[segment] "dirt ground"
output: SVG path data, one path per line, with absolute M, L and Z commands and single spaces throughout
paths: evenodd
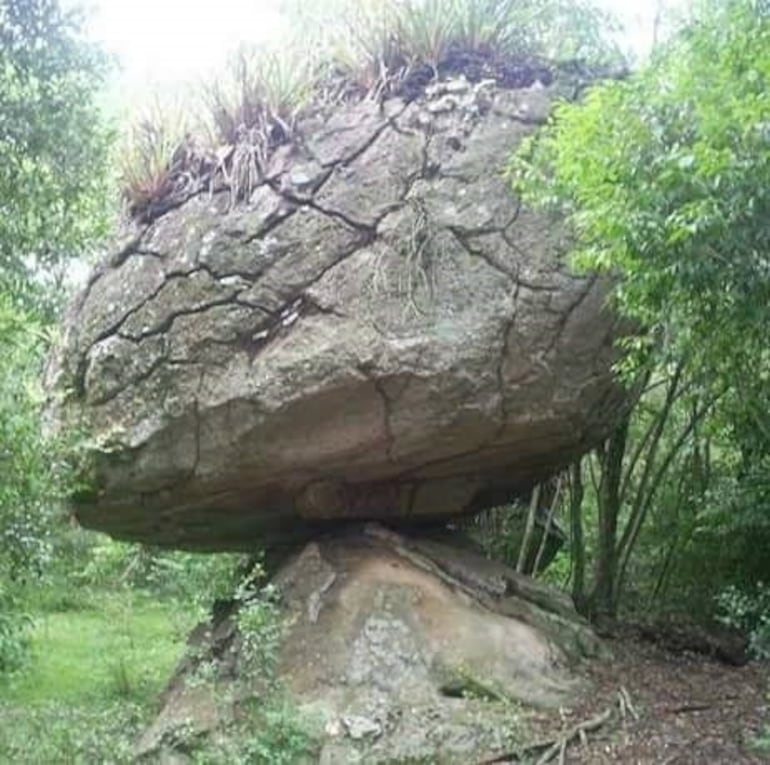
M 632 639 L 607 641 L 614 659 L 589 663 L 588 672 L 594 682 L 594 689 L 578 707 L 532 717 L 530 724 L 537 740 L 556 736 L 581 722 L 599 717 L 611 708 L 611 717 L 596 730 L 588 733 L 582 741 L 577 737 L 563 753 L 563 763 L 627 763 L 631 765 L 663 764 L 670 765 L 708 765 L 770 762 L 770 752 L 763 753 L 752 747 L 752 740 L 770 725 L 770 666 L 754 662 L 742 667 L 730 666 L 701 655 L 685 652 L 673 653 L 649 642 Z M 551 762 L 559 762 L 558 753 Z

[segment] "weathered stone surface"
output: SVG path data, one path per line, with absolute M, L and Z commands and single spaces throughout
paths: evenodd
M 299 124 L 297 145 L 274 156 L 274 167 L 248 201 L 230 210 L 228 194 L 200 195 L 143 228 L 97 270 L 73 307 L 51 382 L 68 393 L 60 415 L 65 421 L 83 418 L 94 439 L 94 492 L 75 508 L 82 523 L 120 537 L 191 548 L 237 549 L 328 519 L 443 519 L 481 507 L 490 497 L 513 493 L 552 473 L 607 434 L 625 401 L 611 374 L 617 323 L 603 305 L 608 285 L 595 277 L 573 275 L 560 259 L 565 243 L 558 224 L 519 205 L 500 172 L 515 145 L 544 119 L 557 86 L 514 91 L 460 82 L 434 88 L 417 101 L 366 102 L 340 108 L 332 118 L 315 117 Z
M 567 596 L 468 551 L 425 539 L 408 538 L 369 524 L 362 532 L 314 540 L 284 565 L 274 578 L 286 624 L 278 665 L 278 680 L 311 728 L 320 732 L 317 756 L 307 760 L 320 763 L 475 762 L 515 749 L 521 735 L 520 704 L 550 707 L 570 702 L 586 685 L 573 675 L 573 663 L 602 650 L 590 627 L 575 612 Z M 170 754 L 168 743 L 181 738 L 175 732 L 185 727 L 188 739 L 217 731 L 222 736 L 250 695 L 267 696 L 262 676 L 243 661 L 234 604 L 206 629 L 198 628 L 191 659 L 183 663 L 165 693 L 161 712 L 137 745 L 139 755 Z M 208 681 L 198 680 L 203 665 Z

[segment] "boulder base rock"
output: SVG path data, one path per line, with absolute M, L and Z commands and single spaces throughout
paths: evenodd
M 601 647 L 588 625 L 579 618 L 567 597 L 470 551 L 423 539 L 408 538 L 370 525 L 363 531 L 314 541 L 281 568 L 272 581 L 281 596 L 286 629 L 280 652 L 278 678 L 315 733 L 320 754 L 315 763 L 383 763 L 424 761 L 468 764 L 514 749 L 521 731 L 520 705 L 556 706 L 570 701 L 585 686 L 572 674 L 571 665 L 585 655 L 596 655 Z M 161 714 L 139 742 L 139 754 L 157 753 L 175 739 L 175 729 L 185 725 L 188 738 L 219 730 L 236 720 L 250 695 L 261 693 L 259 678 L 249 678 L 240 661 L 241 641 L 233 609 L 204 630 L 199 629 L 195 657 L 183 665 L 167 690 Z M 217 670 L 207 683 L 194 682 L 197 667 L 215 657 Z
M 195 549 L 251 549 L 255 542 L 305 532 L 323 522 L 356 519 L 440 521 L 498 503 L 558 470 L 607 436 L 627 398 L 611 374 L 618 323 L 604 306 L 609 284 L 593 276 L 575 276 L 563 262 L 565 239 L 557 221 L 526 209 L 513 196 L 501 170 L 519 141 L 547 118 L 552 97 L 564 92 L 564 83 L 512 91 L 460 80 L 434 85 L 414 101 L 363 102 L 300 120 L 295 143 L 280 148 L 248 200 L 232 206 L 228 193 L 200 194 L 135 232 L 95 273 L 73 307 L 50 381 L 66 394 L 59 419 L 85 427 L 93 436 L 91 490 L 78 498 L 76 512 L 82 523 L 122 538 Z

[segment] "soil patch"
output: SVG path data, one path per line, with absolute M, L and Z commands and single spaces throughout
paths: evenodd
M 434 67 L 424 63 L 411 65 L 405 61 L 391 76 L 385 92 L 390 96 L 397 96 L 409 101 L 422 96 L 429 85 L 437 81 L 463 76 L 471 83 L 477 83 L 483 80 L 493 80 L 498 87 L 506 89 L 528 88 L 539 81 L 544 86 L 549 86 L 560 69 L 558 65 L 524 56 L 519 57 L 499 55 L 491 51 L 464 50 L 459 48 L 452 51 Z M 564 69 L 570 69 L 573 65 L 566 65 Z M 362 93 L 362 97 L 368 94 Z
M 553 738 L 581 721 L 596 717 L 609 707 L 614 707 L 613 721 L 587 736 L 587 740 L 574 742 L 566 751 L 564 763 L 617 763 L 685 765 L 728 763 L 770 763 L 770 754 L 756 750 L 752 744 L 770 722 L 770 707 L 767 694 L 770 669 L 765 663 L 751 663 L 742 667 L 731 666 L 694 653 L 674 653 L 658 645 L 633 639 L 615 639 L 607 642 L 614 657 L 611 661 L 590 661 L 585 670 L 594 682 L 595 692 L 578 706 L 553 713 L 536 713 L 529 722 L 534 738 Z M 628 713 L 618 722 L 618 697 L 621 687 L 625 691 L 640 719 Z

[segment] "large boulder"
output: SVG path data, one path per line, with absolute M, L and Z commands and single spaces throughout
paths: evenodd
M 76 512 L 83 524 L 128 539 L 199 549 L 240 549 L 315 524 L 343 519 L 442 520 L 498 503 L 556 471 L 607 436 L 627 398 L 611 373 L 619 324 L 605 305 L 609 283 L 592 275 L 575 275 L 564 262 L 565 236 L 557 221 L 520 205 L 501 172 L 516 144 L 546 119 L 554 96 L 565 92 L 563 82 L 507 91 L 486 80 L 473 85 L 460 78 L 433 85 L 415 100 L 362 101 L 300 120 L 294 141 L 273 153 L 267 172 L 246 201 L 234 204 L 228 191 L 201 192 L 148 224 L 139 225 L 98 269 L 72 307 L 54 373 L 55 382 L 65 393 L 59 419 L 83 424 L 92 435 L 90 490 L 79 497 Z
M 308 763 L 393 763 L 400 762 L 479 763 L 522 745 L 523 707 L 557 707 L 574 701 L 587 684 L 572 671 L 575 661 L 601 653 L 601 646 L 588 625 L 576 614 L 568 596 L 467 550 L 425 538 L 402 536 L 370 524 L 362 530 L 316 539 L 284 563 L 272 580 L 285 626 L 275 668 L 278 683 L 266 682 L 264 663 L 249 662 L 249 637 L 244 638 L 238 614 L 239 602 L 221 602 L 215 617 L 191 634 L 189 656 L 182 662 L 162 697 L 160 713 L 138 742 L 136 754 L 151 762 L 192 762 L 182 754 L 210 742 L 225 750 L 227 738 L 246 739 L 262 726 L 260 718 L 249 714 L 251 699 L 269 703 L 279 689 L 287 694 L 299 723 L 314 734 L 316 754 Z

